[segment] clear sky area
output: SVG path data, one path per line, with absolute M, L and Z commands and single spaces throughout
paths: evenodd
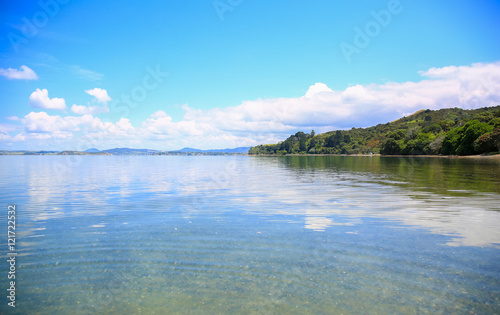
M 322 133 L 331 130 L 370 126 L 391 121 L 419 110 L 458 107 L 466 109 L 500 105 L 500 2 L 484 0 L 473 1 L 389 0 L 374 1 L 290 0 L 285 1 L 255 0 L 112 1 L 43 0 L 2 2 L 0 8 L 0 150 L 83 150 L 94 147 L 102 150 L 117 147 L 175 150 L 185 147 L 216 149 L 274 143 L 298 131 Z

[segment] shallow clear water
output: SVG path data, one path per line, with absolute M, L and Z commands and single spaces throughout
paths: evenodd
M 302 314 L 306 313 L 323 314 L 421 314 L 500 314 L 500 165 L 499 161 L 365 157 L 129 156 L 0 156 L 0 198 L 4 210 L 0 211 L 2 255 L 0 286 L 7 290 L 7 206 L 17 204 L 17 231 L 16 309 L 7 307 L 6 293 L 1 300 L 0 313 L 39 314 L 161 314 L 172 313 L 195 314 Z

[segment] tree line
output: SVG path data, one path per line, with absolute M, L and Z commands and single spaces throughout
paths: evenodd
M 392 122 L 367 128 L 353 128 L 349 130 L 338 130 L 316 135 L 313 129 L 309 134 L 301 131 L 289 136 L 287 139 L 276 144 L 259 145 L 251 148 L 249 154 L 283 155 L 288 154 L 375 154 L 379 153 L 385 155 L 432 155 L 436 154 L 449 155 L 470 155 L 500 152 L 500 106 L 468 110 L 455 108 L 436 110 L 422 110 Z

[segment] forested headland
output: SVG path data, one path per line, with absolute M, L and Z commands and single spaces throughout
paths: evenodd
M 421 110 L 409 116 L 390 122 L 367 128 L 353 128 L 349 130 L 337 130 L 315 135 L 314 130 L 309 133 L 299 132 L 276 144 L 266 144 L 253 147 L 249 150 L 249 154 L 257 155 L 314 154 L 372 154 L 393 155 L 470 155 L 496 153 L 500 152 L 500 106 L 468 110 L 457 108 L 434 110 Z

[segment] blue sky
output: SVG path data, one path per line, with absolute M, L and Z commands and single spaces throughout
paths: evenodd
M 496 1 L 303 1 L 218 0 L 152 1 L 103 1 L 50 0 L 3 4 L 0 11 L 0 149 L 84 149 L 88 147 L 108 148 L 126 146 L 169 150 L 189 146 L 207 149 L 253 145 L 278 141 L 299 130 L 322 132 L 339 128 L 364 127 L 386 122 L 423 108 L 463 107 L 473 108 L 500 104 L 500 19 L 500 2 Z

